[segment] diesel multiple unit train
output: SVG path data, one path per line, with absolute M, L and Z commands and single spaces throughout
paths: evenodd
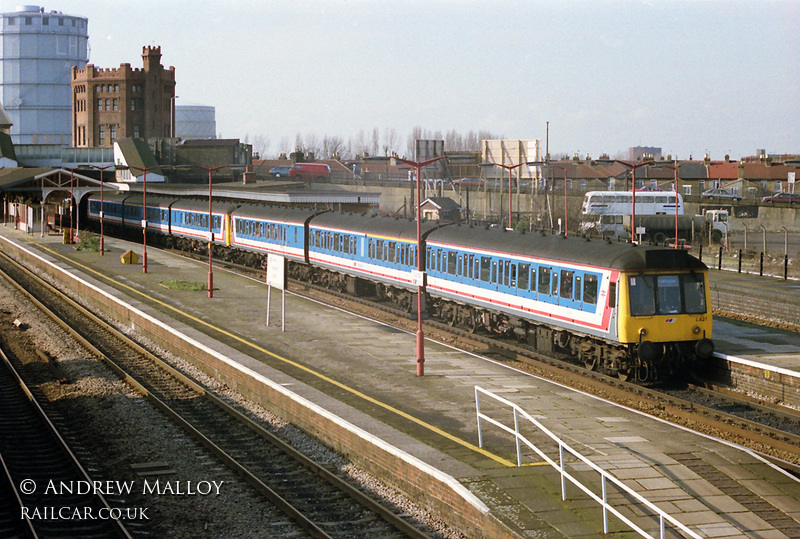
M 285 256 L 290 262 L 289 276 L 333 288 L 390 299 L 410 311 L 415 304 L 417 257 L 422 256 L 427 279 L 425 305 L 428 315 L 471 330 L 515 335 L 546 353 L 571 355 L 590 369 L 600 369 L 644 383 L 669 378 L 710 358 L 713 353 L 711 313 L 707 266 L 681 249 L 587 240 L 583 238 L 424 222 L 421 226 L 422 250 L 417 252 L 415 221 L 252 204 L 215 202 L 211 212 L 212 242 L 232 248 L 228 252 L 255 255 L 273 253 Z M 193 243 L 196 249 L 209 239 L 208 201 L 148 196 L 146 209 L 139 194 L 106 195 L 102 210 L 105 223 L 159 232 L 169 244 Z M 101 209 L 98 196 L 88 201 L 88 218 L 98 220 Z

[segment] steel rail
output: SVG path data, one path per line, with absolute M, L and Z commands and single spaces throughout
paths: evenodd
M 61 451 L 77 473 L 81 480 L 93 484 L 92 479 L 66 441 L 61 435 L 58 429 L 47 414 L 4 351 L 0 347 L 0 358 L 16 383 L 24 393 L 33 408 Z M 117 536 L 129 539 L 133 537 L 119 519 L 111 518 L 106 521 L 112 528 Z M 15 497 L 22 508 L 22 500 L 5 462 L 0 455 L 4 472 L 8 478 Z M 93 496 L 103 508 L 111 514 L 112 507 L 101 492 L 94 492 Z M 36 527 L 26 515 L 25 519 L 32 530 Z M 0 272 L 3 278 L 7 280 L 10 279 L 4 272 Z M 34 537 L 38 535 L 34 532 Z
M 330 483 L 358 503 L 379 516 L 391 526 L 407 536 L 420 539 L 430 537 L 364 493 L 294 448 L 231 406 L 198 383 L 125 335 L 120 333 L 108 323 L 77 302 L 11 259 L 4 253 L 0 253 L 6 259 L 64 300 L 94 323 L 112 333 L 126 345 L 155 364 L 161 369 L 263 438 L 281 451 L 288 454 L 301 465 L 311 470 L 313 474 Z M 109 366 L 112 370 L 160 409 L 203 445 L 243 477 L 248 483 L 261 492 L 274 504 L 313 536 L 326 538 L 331 536 L 295 508 L 279 494 L 263 482 L 156 396 L 122 367 L 85 339 L 77 329 L 73 328 L 20 286 L 14 283 L 16 288 L 28 296 L 35 305 L 93 354 Z

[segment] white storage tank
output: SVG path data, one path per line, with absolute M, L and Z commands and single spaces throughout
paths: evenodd
M 184 139 L 216 139 L 215 107 L 196 104 L 175 105 L 175 136 Z
M 17 11 L 2 13 L 2 26 L 0 30 L 0 99 L 13 125 L 10 131 L 14 144 L 71 144 L 71 69 L 73 65 L 83 69 L 88 61 L 88 18 L 66 15 L 57 11 L 46 12 L 44 8 L 34 5 L 17 6 Z

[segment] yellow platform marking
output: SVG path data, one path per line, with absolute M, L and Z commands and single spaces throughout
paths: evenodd
M 470 450 L 489 458 L 504 466 L 511 467 L 517 467 L 515 463 L 489 452 L 473 444 L 392 406 L 387 404 L 312 369 L 268 350 L 243 338 L 228 332 L 182 311 L 175 307 L 148 295 L 63 255 L 39 243 L 31 242 L 55 256 L 66 260 L 90 273 L 141 296 L 181 315 L 199 324 L 224 335 L 286 364 L 290 365 L 344 390 L 351 394 L 367 401 L 420 426 Z M 542 465 L 547 463 L 536 463 L 531 465 Z

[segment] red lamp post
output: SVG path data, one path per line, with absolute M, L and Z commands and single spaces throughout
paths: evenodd
M 105 169 L 114 168 L 115 165 L 100 166 L 94 165 L 89 164 L 88 166 L 95 169 L 100 170 L 100 184 L 101 206 L 99 214 L 100 214 L 100 252 L 102 257 L 104 254 L 104 192 L 103 188 L 104 184 L 103 177 L 103 173 Z
M 70 168 L 70 196 L 71 194 L 70 202 L 70 227 L 69 242 L 71 245 L 74 241 L 73 230 L 74 206 L 75 206 L 74 201 L 74 168 Z
M 675 234 L 674 247 L 676 250 L 679 246 L 678 241 L 678 232 L 679 228 L 678 224 L 679 208 L 679 191 L 678 186 L 679 172 L 679 168 L 676 161 L 676 166 L 666 165 L 658 165 L 664 168 L 670 169 L 674 171 L 674 182 L 675 204 Z
M 147 273 L 147 253 L 146 232 L 147 226 L 146 203 L 146 176 L 148 171 L 160 168 L 160 165 L 156 165 L 150 167 L 142 168 L 131 166 L 127 167 L 130 169 L 137 170 L 143 173 L 143 201 L 142 205 L 143 209 L 142 223 L 143 233 L 143 252 L 142 263 L 143 273 Z
M 439 160 L 446 156 L 442 156 L 421 162 L 408 160 L 395 157 L 396 160 L 414 167 L 416 174 L 416 232 L 417 254 L 417 266 L 418 270 L 417 283 L 417 317 L 418 321 L 416 339 L 417 364 L 416 373 L 417 376 L 424 376 L 424 335 L 422 323 L 422 300 L 424 292 L 425 269 L 423 262 L 423 257 L 421 241 L 421 208 L 420 181 L 422 168 Z
M 194 168 L 208 172 L 208 211 L 209 227 L 208 250 L 208 281 L 207 285 L 209 298 L 213 298 L 213 266 L 212 257 L 213 235 L 212 193 L 212 173 L 219 170 L 227 167 L 231 165 L 223 165 L 211 168 L 194 165 L 190 165 Z
M 616 162 L 628 167 L 632 170 L 632 204 L 631 227 L 631 241 L 635 242 L 636 227 L 635 222 L 635 205 L 636 183 L 635 174 L 637 168 L 644 166 L 653 164 L 653 161 L 649 161 L 636 164 L 631 164 L 624 161 L 617 160 Z

